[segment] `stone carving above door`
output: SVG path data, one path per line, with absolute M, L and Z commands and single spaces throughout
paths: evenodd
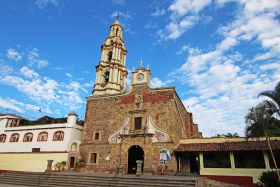
M 139 134 L 140 136 L 147 137 L 144 135 L 150 135 L 148 136 L 152 138 L 152 140 L 153 143 L 160 142 L 166 142 L 169 140 L 169 136 L 167 132 L 157 127 L 154 123 L 151 116 L 149 115 L 147 118 L 147 122 L 145 126 L 145 131 L 141 131 L 143 132 Z M 108 142 L 111 144 L 116 144 L 121 143 L 121 135 L 125 135 L 130 137 L 130 136 L 137 135 L 137 134 L 134 133 L 136 132 L 130 133 L 129 128 L 129 117 L 127 117 L 124 121 L 121 127 L 115 132 L 111 134 L 108 138 Z

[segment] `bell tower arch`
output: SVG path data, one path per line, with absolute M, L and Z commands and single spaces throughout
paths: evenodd
M 127 51 L 123 39 L 123 27 L 117 19 L 110 27 L 109 35 L 101 47 L 101 58 L 100 62 L 96 67 L 96 78 L 94 86 L 93 96 L 108 95 L 121 93 L 124 88 L 126 79 L 128 73 L 126 67 L 126 57 Z

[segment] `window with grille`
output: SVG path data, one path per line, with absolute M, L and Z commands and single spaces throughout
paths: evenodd
M 38 141 L 47 141 L 48 135 L 48 133 L 46 132 L 43 132 L 39 133 L 37 140 Z
M 13 133 L 15 134 L 12 134 L 10 138 L 10 142 L 18 142 L 19 138 L 19 134 L 17 133 Z
M 53 137 L 53 141 L 63 141 L 64 137 L 64 132 L 62 131 L 59 131 L 55 132 Z
M 23 142 L 32 142 L 33 136 L 33 134 L 31 133 L 27 133 L 24 135 Z
M 6 140 L 6 134 L 1 134 L 0 137 L 0 143 L 4 143 Z

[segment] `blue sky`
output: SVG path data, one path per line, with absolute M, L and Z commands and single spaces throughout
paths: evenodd
M 108 34 L 110 24 L 114 21 L 115 12 L 120 12 L 120 21 L 125 29 L 124 38 L 128 51 L 127 58 L 127 67 L 129 71 L 139 66 L 139 62 L 142 58 L 145 66 L 150 66 L 152 74 L 152 87 L 174 86 L 188 111 L 193 113 L 194 121 L 199 124 L 199 128 L 205 136 L 213 136 L 218 133 L 237 133 L 244 135 L 245 124 L 244 117 L 247 113 L 249 108 L 260 102 L 264 98 L 256 98 L 260 91 L 273 89 L 276 84 L 280 79 L 280 0 L 191 0 L 157 1 L 145 0 L 141 1 L 117 0 L 92 1 L 88 0 L 75 1 L 65 0 L 14 0 L 14 1 L 0 1 L 0 113 L 15 113 L 30 119 L 35 119 L 43 115 L 61 117 L 66 115 L 73 110 L 77 112 L 80 118 L 84 118 L 86 97 L 91 95 L 95 74 L 95 67 L 100 61 L 100 47 Z

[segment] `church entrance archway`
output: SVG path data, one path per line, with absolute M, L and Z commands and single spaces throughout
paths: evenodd
M 137 145 L 135 145 L 131 147 L 130 148 L 128 151 L 128 173 L 130 174 L 134 174 L 136 173 L 137 165 L 136 161 L 138 160 L 142 160 L 143 162 L 142 166 L 142 170 L 143 172 L 144 160 L 144 153 L 143 149 L 139 146 Z

